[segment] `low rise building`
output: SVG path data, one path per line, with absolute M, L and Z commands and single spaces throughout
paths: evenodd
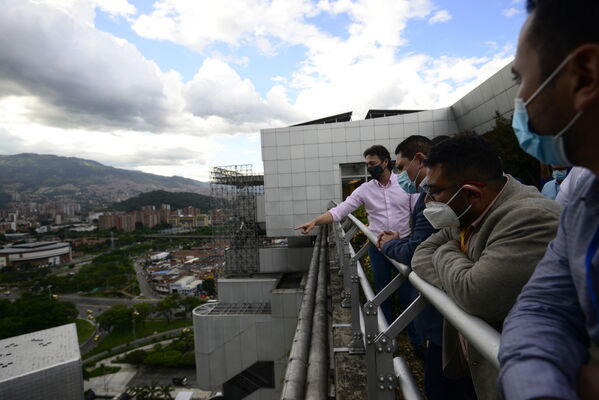
M 153 262 L 157 262 L 162 260 L 166 260 L 169 256 L 170 253 L 168 252 L 160 252 L 158 253 L 157 253 L 150 255 L 150 260 Z
M 0 249 L 0 268 L 10 266 L 18 267 L 25 265 L 57 265 L 69 262 L 72 260 L 71 244 L 65 242 L 51 241 L 38 242 L 18 244 L 13 246 Z
M 184 276 L 174 282 L 170 284 L 170 293 L 178 293 L 182 295 L 189 296 L 197 295 L 201 290 L 203 281 L 198 279 L 194 276 Z
M 52 399 L 71 400 L 80 400 L 84 399 L 82 364 L 75 323 L 65 325 L 1 340 L 0 341 L 0 399 L 17 399 L 40 400 Z

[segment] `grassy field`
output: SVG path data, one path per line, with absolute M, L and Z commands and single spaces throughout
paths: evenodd
M 81 319 L 77 319 L 76 321 L 77 333 L 79 341 L 79 344 L 81 344 L 87 340 L 93 333 L 95 329 L 94 325 L 88 321 Z
M 193 324 L 191 319 L 185 319 L 183 320 L 173 320 L 169 323 L 165 320 L 147 320 L 144 326 L 136 327 L 136 333 L 135 338 L 132 330 L 123 332 L 112 332 L 101 340 L 93 350 L 85 354 L 85 357 L 100 353 L 104 351 L 109 350 L 116 346 L 124 344 L 143 337 L 150 336 L 156 332 L 158 333 L 174 329 L 191 326 Z

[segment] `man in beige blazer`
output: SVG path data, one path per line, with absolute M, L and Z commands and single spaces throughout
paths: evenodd
M 503 174 L 500 160 L 489 142 L 480 135 L 453 137 L 432 148 L 427 160 L 428 192 L 424 214 L 434 227 L 441 230 L 422 243 L 416 251 L 412 260 L 412 268 L 421 278 L 444 290 L 465 312 L 478 316 L 499 330 L 522 288 L 543 256 L 548 244 L 556 235 L 561 209 L 557 203 L 542 196 L 535 187 L 523 185 L 511 176 Z M 452 379 L 471 374 L 479 400 L 499 399 L 496 383 L 498 371 L 450 325 L 445 321 L 443 340 L 443 362 L 445 374 Z

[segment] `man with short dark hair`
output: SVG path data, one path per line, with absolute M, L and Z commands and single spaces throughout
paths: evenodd
M 378 245 L 382 253 L 395 260 L 411 267 L 412 258 L 417 247 L 431 235 L 437 231 L 424 216 L 423 212 L 425 208 L 426 167 L 424 163 L 433 144 L 432 140 L 426 137 L 418 135 L 412 135 L 400 143 L 395 150 L 396 158 L 396 168 L 399 173 L 399 184 L 409 193 L 419 193 L 418 199 L 414 205 L 411 217 L 411 233 L 409 237 L 401 237 L 393 232 L 384 232 L 379 235 Z M 474 398 L 474 391 L 470 379 L 464 379 L 454 380 L 445 378 L 442 368 L 442 339 L 443 317 L 432 305 L 428 305 L 410 325 L 426 340 L 424 351 L 424 383 L 425 393 L 428 400 L 465 399 Z M 410 296 L 407 301 L 412 301 L 417 297 L 418 293 L 408 280 L 403 283 L 401 289 L 408 292 Z M 438 142 L 449 138 L 446 136 Z
M 596 399 L 599 392 L 599 366 L 589 363 L 589 344 L 599 345 L 599 163 L 599 136 L 597 132 L 599 116 L 599 4 L 596 0 L 527 0 L 528 17 L 521 30 L 512 70 L 519 85 L 513 120 L 513 126 L 521 147 L 545 164 L 586 167 L 591 172 L 575 185 L 575 191 L 568 195 L 568 205 L 564 210 L 558 232 L 506 320 L 503 329 L 499 357 L 501 368 L 499 384 L 506 399 Z
M 369 226 L 370 230 L 376 234 L 386 231 L 396 232 L 403 237 L 409 235 L 410 231 L 409 222 L 412 197 L 401 188 L 397 180 L 397 176 L 392 171 L 392 165 L 389 152 L 384 146 L 374 145 L 363 152 L 369 174 L 373 179 L 360 185 L 342 203 L 308 222 L 295 228 L 305 234 L 309 233 L 314 226 L 340 221 L 363 204 L 368 214 Z M 369 248 L 369 256 L 373 269 L 377 291 L 382 290 L 391 280 L 394 269 L 390 262 L 378 250 L 375 245 Z M 388 299 L 382 305 L 383 312 L 390 323 L 393 319 L 391 303 Z M 423 343 L 411 343 L 416 346 Z
M 478 316 L 499 330 L 503 321 L 545 250 L 548 243 L 554 238 L 559 220 L 560 206 L 540 194 L 536 188 L 523 185 L 511 176 L 503 174 L 499 157 L 489 142 L 480 135 L 452 137 L 432 148 L 425 163 L 428 168 L 427 200 L 424 214 L 434 228 L 441 229 L 417 248 L 412 260 L 412 269 L 423 279 L 443 290 L 466 312 Z M 496 386 L 497 370 L 450 325 L 445 323 L 443 338 L 443 359 L 445 375 L 453 379 L 471 373 L 478 400 L 497 399 L 499 395 Z M 464 359 L 469 370 L 463 370 Z

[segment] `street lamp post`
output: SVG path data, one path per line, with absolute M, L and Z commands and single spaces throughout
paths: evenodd
M 137 310 L 133 311 L 133 320 L 132 318 L 133 326 L 133 330 L 134 340 L 136 340 L 136 334 L 135 329 L 136 321 L 136 317 L 140 315 L 140 314 Z
M 50 300 L 52 300 L 52 290 L 51 292 L 52 285 L 48 285 L 49 297 Z

